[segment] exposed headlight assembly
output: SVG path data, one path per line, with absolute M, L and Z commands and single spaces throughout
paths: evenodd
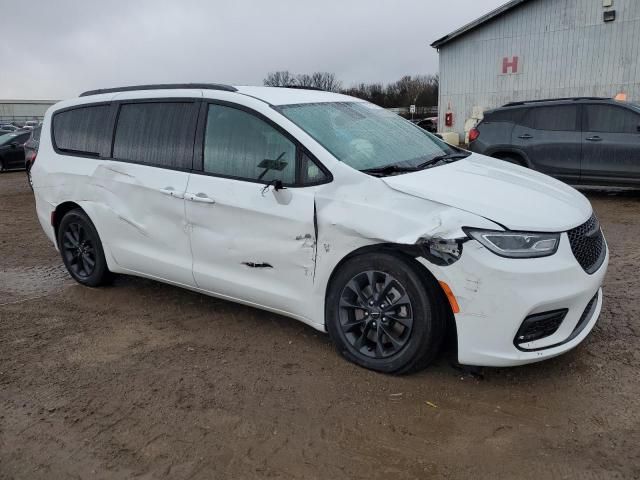
M 479 230 L 468 228 L 463 229 L 471 239 L 475 239 L 492 252 L 500 256 L 510 258 L 534 258 L 550 256 L 556 253 L 560 240 L 560 233 L 533 233 L 501 231 Z

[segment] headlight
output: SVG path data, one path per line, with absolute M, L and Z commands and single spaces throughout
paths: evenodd
M 510 258 L 533 258 L 551 256 L 557 251 L 560 239 L 560 234 L 556 233 L 533 233 L 493 231 L 483 230 L 465 229 L 465 233 L 470 237 L 476 240 L 497 255 Z

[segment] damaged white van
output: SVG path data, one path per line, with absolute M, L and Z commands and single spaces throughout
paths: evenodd
M 38 155 L 32 170 L 38 217 L 48 237 L 57 247 L 72 278 L 92 288 L 105 283 L 113 273 L 142 276 L 289 316 L 329 333 L 341 355 L 361 366 L 386 373 L 405 373 L 426 366 L 438 352 L 446 328 L 456 333 L 459 363 L 484 366 L 514 366 L 553 357 L 574 348 L 590 333 L 600 314 L 603 299 L 601 289 L 608 262 L 608 248 L 589 201 L 577 191 L 545 175 L 455 148 L 390 112 L 358 99 L 328 92 L 287 88 L 239 87 L 211 84 L 131 86 L 90 92 L 54 106 L 46 113 Z

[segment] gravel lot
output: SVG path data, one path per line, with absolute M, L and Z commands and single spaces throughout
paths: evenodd
M 71 282 L 56 251 L 44 236 L 35 215 L 33 198 L 22 171 L 0 175 L 0 479 L 131 478 L 209 479 L 214 478 L 365 478 L 424 479 L 459 478 L 640 478 L 640 246 L 640 195 L 589 194 L 603 225 L 612 252 L 602 317 L 591 336 L 578 349 L 549 362 L 512 369 L 485 369 L 483 379 L 452 369 L 445 353 L 431 369 L 399 379 L 362 370 L 337 357 L 327 337 L 293 320 L 146 280 L 120 276 L 110 288 L 88 289 Z

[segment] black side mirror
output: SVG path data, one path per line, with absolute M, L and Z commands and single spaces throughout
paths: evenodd
M 11 143 L 10 146 L 12 149 L 16 149 L 18 144 L 14 142 L 15 143 Z

